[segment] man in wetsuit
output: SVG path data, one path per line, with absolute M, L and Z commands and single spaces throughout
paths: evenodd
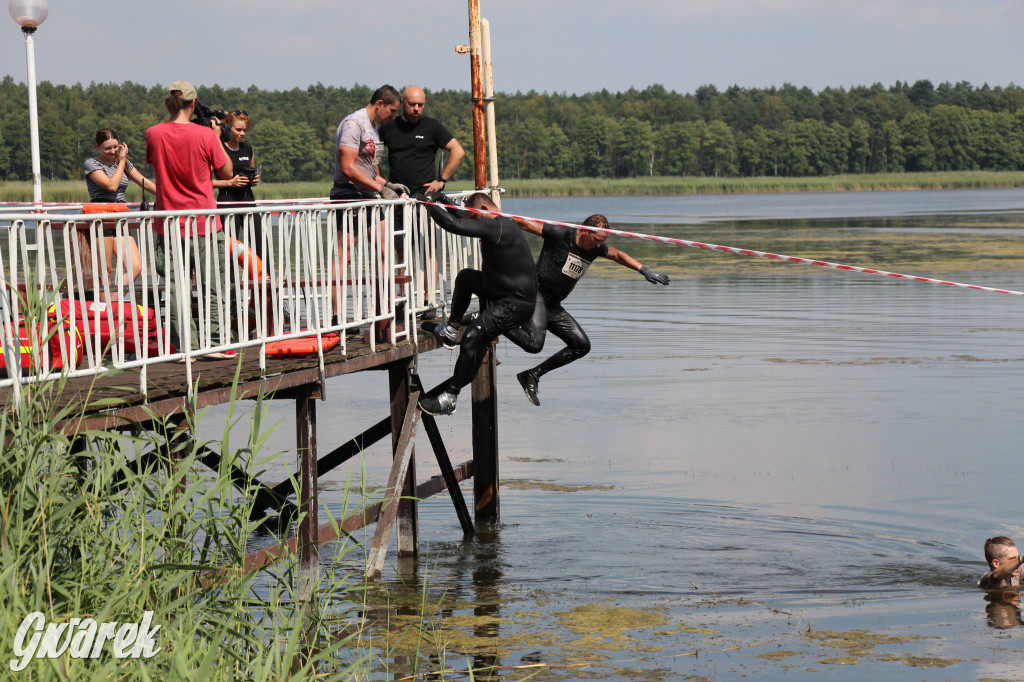
M 419 410 L 434 416 L 454 414 L 459 391 L 471 382 L 482 360 L 485 348 L 495 337 L 528 321 L 533 313 L 537 295 L 537 276 L 531 252 L 522 232 L 514 221 L 505 217 L 488 217 L 476 212 L 467 217 L 457 217 L 440 206 L 429 204 L 427 210 L 433 220 L 446 231 L 480 239 L 482 270 L 466 268 L 460 271 L 456 278 L 448 324 L 423 323 L 423 328 L 436 336 L 449 348 L 454 348 L 457 335 L 451 323 L 462 320 L 473 294 L 480 298 L 480 313 L 469 322 L 462 339 L 453 375 L 444 385 L 441 394 L 419 399 Z M 496 211 L 498 207 L 483 193 L 476 193 L 467 200 L 466 207 L 484 211 Z
M 1020 569 L 1024 559 L 1018 552 L 1017 546 L 1012 539 L 1004 536 L 996 536 L 986 540 L 984 547 L 985 556 L 990 570 L 984 574 L 978 582 L 978 586 L 984 589 L 990 589 L 1002 587 L 1019 586 L 1021 575 Z
M 590 340 L 577 322 L 561 305 L 594 260 L 600 256 L 639 272 L 651 283 L 669 285 L 669 277 L 652 271 L 627 254 L 606 244 L 607 233 L 522 220 L 518 220 L 519 225 L 524 231 L 541 236 L 544 242 L 537 264 L 538 288 L 537 301 L 533 316 L 526 324 L 504 333 L 507 338 L 528 352 L 539 353 L 543 348 L 546 332 L 549 331 L 566 343 L 566 347 L 540 364 L 516 375 L 527 397 L 535 405 L 539 405 L 539 378 L 545 374 L 585 356 L 591 349 Z M 582 225 L 608 230 L 608 222 L 604 215 L 596 214 L 586 219 Z

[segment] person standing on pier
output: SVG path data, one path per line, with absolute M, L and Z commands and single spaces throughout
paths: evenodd
M 156 211 L 187 210 L 198 212 L 217 209 L 210 170 L 214 169 L 219 178 L 226 180 L 234 176 L 232 162 L 225 153 L 217 131 L 191 122 L 197 100 L 197 90 L 190 82 L 178 80 L 170 84 L 164 103 L 170 115 L 169 120 L 150 127 L 145 133 L 147 162 L 153 167 L 156 177 Z M 167 283 L 167 302 L 170 312 L 172 330 L 177 337 L 176 346 L 181 349 L 186 339 L 179 307 L 183 307 L 189 326 L 189 342 L 192 348 L 204 346 L 196 324 L 190 313 L 191 271 L 196 271 L 204 288 L 219 271 L 217 259 L 207 257 L 207 240 L 200 238 L 209 232 L 216 233 L 222 254 L 224 247 L 222 225 L 218 215 L 208 224 L 204 215 L 181 217 L 180 236 L 185 236 L 187 227 L 194 224 L 192 235 L 194 248 L 198 249 L 198 258 L 193 261 L 187 254 L 182 256 L 186 280 L 178 284 L 175 275 L 179 267 L 175 262 L 174 249 L 170 254 L 165 252 L 163 239 L 155 239 L 155 266 Z M 209 315 L 208 328 L 212 345 L 222 345 L 220 307 L 214 300 L 208 307 Z M 224 353 L 206 354 L 204 358 L 219 359 L 236 356 L 235 350 Z M 154 218 L 154 227 L 157 234 L 164 235 L 164 218 Z M 186 301 L 177 300 L 185 295 Z
M 91 203 L 127 203 L 126 190 L 131 180 L 147 191 L 156 194 L 156 184 L 143 176 L 128 158 L 128 145 L 121 142 L 117 133 L 108 127 L 96 131 L 95 144 L 98 154 L 85 160 L 83 168 Z M 132 287 L 142 270 L 141 256 L 136 239 L 128 234 L 122 243 L 117 243 L 116 229 L 104 227 L 103 245 L 108 281 L 112 273 L 115 254 L 120 261 L 125 272 L 127 285 Z M 83 262 L 89 262 L 88 255 L 83 254 Z
M 425 93 L 420 87 L 408 86 L 403 92 L 401 102 L 403 113 L 381 127 L 380 134 L 381 140 L 388 150 L 388 163 L 391 181 L 407 186 L 412 194 L 424 194 L 442 191 L 459 167 L 465 155 L 463 147 L 440 121 L 424 115 Z M 443 148 L 449 153 L 442 170 L 437 170 L 435 166 L 437 152 Z
M 251 145 L 244 140 L 252 126 L 252 122 L 245 110 L 235 110 L 227 113 L 224 123 L 229 126 L 228 140 L 222 142 L 226 153 L 231 160 L 235 175 L 227 180 L 213 178 L 213 186 L 218 189 L 217 202 L 218 208 L 257 207 L 256 201 L 252 188 L 260 183 L 260 175 L 256 172 L 255 153 Z M 249 245 L 260 259 L 264 259 L 263 244 L 263 214 L 256 212 L 251 214 L 254 228 L 254 241 Z M 247 241 L 243 229 L 245 214 L 236 214 L 234 218 L 237 238 L 241 241 Z
M 379 166 L 382 149 L 379 127 L 393 119 L 399 107 L 401 96 L 397 89 L 390 85 L 386 84 L 374 91 L 368 104 L 345 117 L 337 127 L 334 181 L 329 197 L 332 202 L 369 200 L 378 197 L 393 199 L 398 197 L 397 186 L 391 186 L 380 172 Z M 338 324 L 337 310 L 340 300 L 340 287 L 335 284 L 331 298 L 334 309 L 332 325 Z M 383 241 L 385 229 L 382 219 L 378 236 L 381 241 L 381 248 L 385 248 Z M 339 273 L 344 271 L 346 263 L 339 262 Z M 341 212 L 336 211 L 340 231 Z M 392 261 L 389 255 L 385 259 L 386 265 Z M 370 222 L 374 220 L 372 210 Z M 339 245 L 339 259 L 342 250 Z
M 457 336 L 451 323 L 462 320 L 473 294 L 480 298 L 480 312 L 469 322 L 462 339 L 453 375 L 444 384 L 439 394 L 419 399 L 419 410 L 431 415 L 449 415 L 455 412 L 458 395 L 461 389 L 470 383 L 481 363 L 487 345 L 497 336 L 526 322 L 533 313 L 537 295 L 537 277 L 532 255 L 523 233 L 512 219 L 505 217 L 489 217 L 477 211 L 466 217 L 457 217 L 437 204 L 427 204 L 427 210 L 433 220 L 447 232 L 481 239 L 482 270 L 466 268 L 460 271 L 456 278 L 448 324 L 423 323 L 423 329 L 438 337 L 447 348 L 454 348 Z M 497 207 L 485 193 L 475 193 L 466 202 L 466 207 L 480 211 L 496 211 Z
M 562 306 L 562 301 L 567 298 L 593 261 L 599 256 L 606 258 L 638 272 L 653 284 L 669 285 L 669 277 L 652 271 L 626 253 L 606 244 L 607 233 L 523 220 L 517 220 L 523 231 L 543 237 L 544 244 L 536 265 L 538 281 L 536 305 L 533 315 L 527 323 L 504 333 L 506 338 L 530 353 L 539 353 L 543 348 L 546 332 L 549 331 L 567 344 L 564 348 L 538 365 L 516 375 L 527 397 L 535 405 L 539 405 L 539 380 L 544 374 L 584 357 L 591 350 L 591 342 L 576 320 Z M 608 230 L 608 219 L 599 213 L 585 219 L 582 225 Z

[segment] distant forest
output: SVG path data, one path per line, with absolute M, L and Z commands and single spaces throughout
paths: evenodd
M 703 86 L 691 94 L 678 94 L 658 85 L 613 94 L 605 90 L 582 95 L 522 93 L 496 95 L 499 168 L 502 179 L 670 176 L 807 176 L 849 173 L 1024 169 L 1024 88 L 921 82 L 825 89 L 819 92 L 788 84 L 767 89 Z M 372 87 L 341 88 L 319 85 L 285 91 L 212 87 L 199 87 L 199 99 L 213 108 L 246 110 L 254 123 L 250 136 L 265 182 L 316 181 L 331 182 L 336 128 L 341 118 L 367 103 Z M 105 126 L 115 129 L 129 145 L 131 158 L 145 174 L 143 136 L 146 128 L 167 118 L 163 105 L 164 88 L 133 83 L 64 86 L 43 82 L 38 87 L 41 168 L 44 179 L 81 179 L 83 159 L 94 154 L 94 131 Z M 9 76 L 0 82 L 0 180 L 31 180 L 27 87 Z M 461 90 L 427 91 L 427 114 L 443 121 L 468 151 L 457 179 L 473 179 L 470 93 Z

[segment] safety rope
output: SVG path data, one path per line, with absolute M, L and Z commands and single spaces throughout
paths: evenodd
M 487 215 L 503 216 L 516 219 L 610 234 L 615 235 L 707 250 L 815 266 L 833 269 L 943 285 L 988 292 L 1024 296 L 1024 292 L 939 279 L 893 272 L 878 269 L 760 251 L 695 241 L 606 228 L 601 228 L 557 221 L 534 218 L 496 211 L 483 211 L 466 207 L 454 207 L 460 210 Z M 445 204 L 422 201 L 445 208 Z

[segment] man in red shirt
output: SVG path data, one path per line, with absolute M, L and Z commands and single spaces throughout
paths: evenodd
M 223 180 L 233 177 L 233 165 L 224 150 L 214 129 L 191 124 L 197 100 L 196 88 L 188 81 L 176 81 L 169 86 L 165 105 L 171 118 L 146 130 L 146 160 L 153 168 L 157 179 L 156 210 L 186 210 L 199 211 L 216 209 L 210 168 Z M 166 253 L 163 238 L 155 239 L 155 265 L 167 284 L 172 330 L 177 336 L 177 347 L 193 349 L 230 343 L 230 330 L 222 339 L 219 305 L 212 300 L 208 309 L 208 325 L 201 336 L 190 311 L 189 296 L 179 301 L 178 290 L 191 291 L 191 272 L 197 272 L 201 296 L 205 290 L 215 291 L 210 278 L 218 276 L 218 260 L 211 258 L 212 266 L 207 268 L 207 232 L 214 233 L 221 253 L 224 247 L 222 227 L 219 217 L 208 223 L 204 215 L 179 217 L 180 236 L 190 235 L 198 245 L 198 260 L 194 262 L 185 255 L 183 260 L 185 280 L 176 282 L 175 255 Z M 165 219 L 156 218 L 154 224 L 157 234 L 164 235 Z M 209 354 L 204 357 L 231 357 L 232 352 Z M 189 320 L 188 335 L 182 324 L 182 314 Z M 169 225 L 175 225 L 175 219 L 170 218 Z

